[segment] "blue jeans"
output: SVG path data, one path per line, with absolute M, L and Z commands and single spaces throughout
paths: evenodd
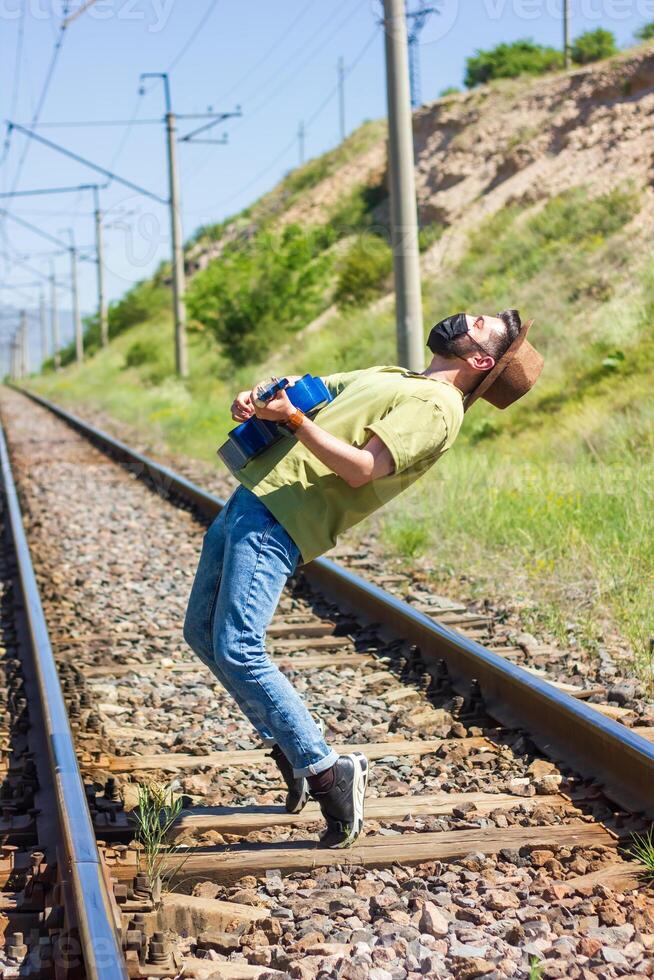
M 189 600 L 184 627 L 184 637 L 198 657 L 207 665 L 230 694 L 267 744 L 278 743 L 298 776 L 317 774 L 332 766 L 338 757 L 328 746 L 297 692 L 265 652 L 265 634 L 287 580 L 294 571 L 300 556 L 298 548 L 282 526 L 252 492 L 241 486 L 232 495 L 205 535 L 199 564 Z

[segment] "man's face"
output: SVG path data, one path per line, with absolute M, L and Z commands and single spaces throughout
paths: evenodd
M 503 321 L 497 317 L 479 314 L 466 314 L 466 319 L 468 327 L 468 335 L 483 349 L 489 349 L 489 340 L 493 337 L 503 335 L 504 329 Z
M 494 340 L 498 337 L 504 337 L 504 323 L 500 318 L 483 314 L 465 314 L 468 328 L 467 337 L 471 342 L 465 359 L 475 368 L 481 370 L 488 370 L 494 365 L 488 362 L 495 359 L 488 353 L 494 349 Z

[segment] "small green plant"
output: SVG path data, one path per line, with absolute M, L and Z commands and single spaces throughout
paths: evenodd
M 444 226 L 436 222 L 432 222 L 424 226 L 419 229 L 419 238 L 418 243 L 420 253 L 424 253 L 441 238 L 444 230 Z
M 393 548 L 404 557 L 414 557 L 425 552 L 430 540 L 429 529 L 426 524 L 413 517 L 402 517 L 391 524 L 386 530 L 386 534 Z
M 115 337 L 131 327 L 160 313 L 170 305 L 170 293 L 167 287 L 162 284 L 156 275 L 152 280 L 145 280 L 136 284 L 119 300 L 110 304 L 108 314 L 109 336 Z
M 358 230 L 370 229 L 374 224 L 374 211 L 389 195 L 382 183 L 372 185 L 362 185 L 355 188 L 348 194 L 338 200 L 329 213 L 329 227 L 339 239 Z
M 392 270 L 392 254 L 389 245 L 381 238 L 373 234 L 367 233 L 358 236 L 339 264 L 338 279 L 334 295 L 335 302 L 342 308 L 364 306 L 380 295 Z
M 571 58 L 577 64 L 588 64 L 611 56 L 618 53 L 614 34 L 603 28 L 598 28 L 592 31 L 588 31 L 580 35 L 574 40 L 571 50 Z
M 489 50 L 477 50 L 474 56 L 467 58 L 464 84 L 469 88 L 500 78 L 511 78 L 526 74 L 539 75 L 562 67 L 563 61 L 561 52 L 554 48 L 542 46 L 529 39 L 523 39 L 510 43 L 502 43 Z
M 188 855 L 182 852 L 187 851 L 186 844 L 174 842 L 172 832 L 175 824 L 181 816 L 184 806 L 182 797 L 175 796 L 172 785 L 162 785 L 153 781 L 138 785 L 138 806 L 129 814 L 135 826 L 135 837 L 143 847 L 144 869 L 150 879 L 155 902 L 159 901 L 163 891 L 168 889 L 174 877 L 178 874 Z M 168 859 L 175 854 L 181 854 L 180 860 L 171 868 L 165 870 Z
M 447 86 L 441 90 L 439 94 L 439 98 L 443 98 L 451 95 L 460 94 L 462 90 L 456 86 Z
M 541 961 L 535 956 L 530 956 L 529 963 L 529 969 L 528 980 L 541 980 L 543 966 Z
M 326 249 L 330 243 L 328 234 L 323 228 L 303 229 L 294 223 L 280 232 L 261 231 L 246 241 L 233 243 L 226 247 L 219 260 L 212 262 L 192 279 L 187 295 L 187 304 L 190 316 L 217 340 L 232 365 L 241 366 L 264 356 L 282 342 L 284 337 L 310 322 L 324 307 L 332 260 Z
M 126 353 L 125 358 L 125 363 L 126 367 L 138 367 L 146 363 L 156 362 L 158 355 L 158 345 L 152 340 L 138 340 L 131 344 Z
M 501 432 L 501 425 L 489 418 L 484 418 L 483 420 L 475 422 L 469 429 L 469 442 L 474 445 L 486 439 L 490 439 L 497 435 Z
M 646 834 L 633 833 L 632 837 L 633 845 L 629 850 L 629 854 L 646 867 L 642 875 L 647 879 L 654 879 L 654 823 Z
M 654 22 L 648 22 L 635 31 L 634 35 L 637 40 L 644 41 L 654 39 Z

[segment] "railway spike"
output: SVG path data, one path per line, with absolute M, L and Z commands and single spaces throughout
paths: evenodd
M 484 710 L 484 702 L 480 684 L 478 678 L 473 678 L 470 683 L 468 701 L 466 707 L 468 713 L 472 714 L 476 714 Z
M 436 666 L 435 674 L 433 675 L 432 688 L 429 693 L 432 694 L 442 694 L 450 690 L 450 684 L 448 668 L 445 660 L 441 658 L 437 661 Z

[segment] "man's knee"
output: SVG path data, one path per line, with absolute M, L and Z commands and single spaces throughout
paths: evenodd
M 198 656 L 204 659 L 211 659 L 212 652 L 204 631 L 198 628 L 195 618 L 187 612 L 183 626 L 183 636 L 185 641 Z
M 227 633 L 215 637 L 214 641 L 213 654 L 214 659 L 219 668 L 228 672 L 241 670 L 245 667 L 251 668 L 265 665 L 269 659 L 266 651 L 263 637 L 230 637 Z

